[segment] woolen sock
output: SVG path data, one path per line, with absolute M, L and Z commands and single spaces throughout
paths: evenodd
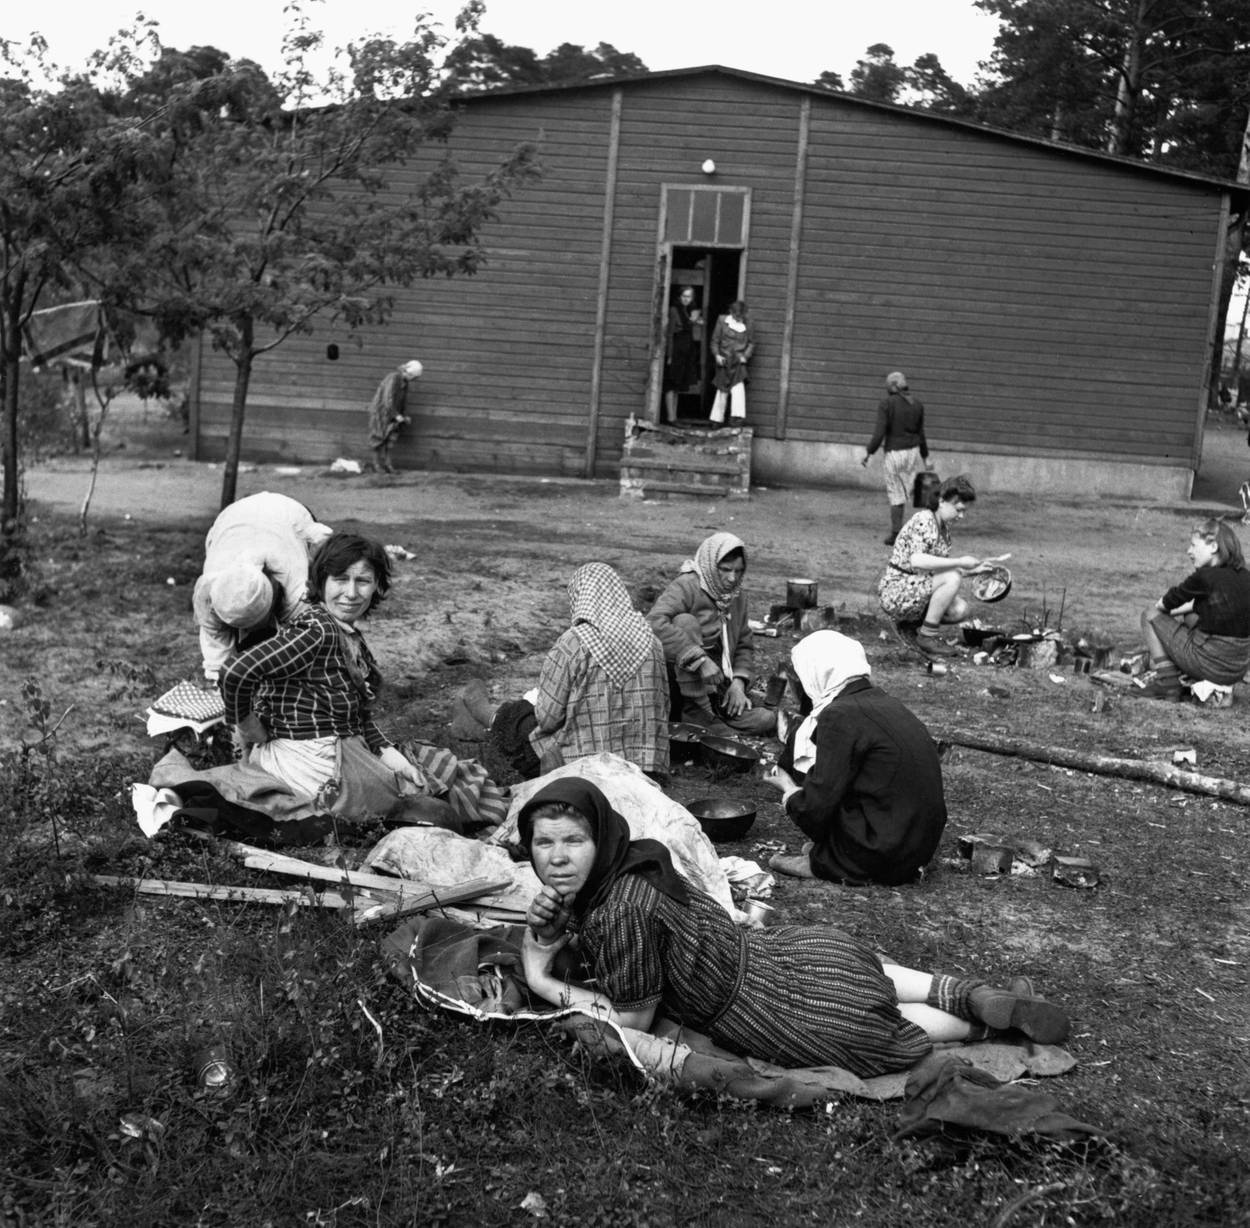
M 987 983 L 980 980 L 963 979 L 936 973 L 932 976 L 931 986 L 926 999 L 926 1004 L 962 1019 L 974 1022 L 980 1022 L 971 1007 L 971 993 Z
M 940 624 L 933 624 L 926 621 L 922 623 L 918 633 L 919 636 L 939 637 L 941 629 Z

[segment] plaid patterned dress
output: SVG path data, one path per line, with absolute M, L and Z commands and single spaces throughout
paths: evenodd
M 704 1033 L 724 1048 L 786 1067 L 837 1065 L 863 1078 L 910 1068 L 931 1050 L 931 1043 L 921 1029 L 901 1017 L 892 983 L 871 950 L 852 936 L 828 926 L 780 926 L 764 930 L 741 930 L 713 899 L 692 888 L 688 907 L 663 894 L 635 873 L 618 877 L 603 903 L 588 914 L 581 926 L 582 947 L 596 973 L 596 984 L 619 1010 L 635 1010 L 655 1005 L 666 1017 Z
M 389 743 L 371 719 L 370 708 L 382 679 L 361 634 L 344 630 L 322 606 L 312 606 L 269 639 L 235 658 L 226 668 L 220 681 L 227 722 L 237 724 L 252 711 L 261 719 L 272 738 L 298 740 L 362 735 L 375 753 Z

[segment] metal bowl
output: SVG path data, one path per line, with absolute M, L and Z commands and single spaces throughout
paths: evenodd
M 703 798 L 687 803 L 686 808 L 698 821 L 704 832 L 713 842 L 727 842 L 741 839 L 751 827 L 756 818 L 756 808 L 750 804 L 727 799 Z
M 704 731 L 700 726 L 683 722 L 670 722 L 669 727 L 670 751 L 670 759 L 672 763 L 679 764 L 692 762 L 699 757 L 701 737 Z
M 1004 566 L 996 565 L 976 575 L 973 580 L 972 593 L 977 600 L 987 603 L 1002 601 L 1012 589 L 1012 579 L 1010 570 Z
M 706 734 L 699 738 L 699 752 L 702 762 L 710 768 L 746 773 L 751 771 L 760 761 L 760 754 L 749 746 L 733 739 Z

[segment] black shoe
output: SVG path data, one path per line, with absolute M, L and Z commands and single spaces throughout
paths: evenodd
M 959 648 L 935 636 L 925 635 L 917 635 L 916 642 L 918 647 L 925 655 L 933 657 L 953 657 L 959 655 Z

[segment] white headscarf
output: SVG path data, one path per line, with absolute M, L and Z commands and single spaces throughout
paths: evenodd
M 798 678 L 813 704 L 813 709 L 797 730 L 794 743 L 794 767 L 801 772 L 809 771 L 815 760 L 814 733 L 818 717 L 833 699 L 855 678 L 868 678 L 871 672 L 862 644 L 854 639 L 833 630 L 819 630 L 799 641 L 792 650 L 791 659 Z

